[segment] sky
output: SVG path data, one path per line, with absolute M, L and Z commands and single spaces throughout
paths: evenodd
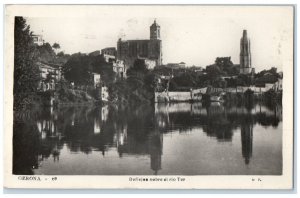
M 63 52 L 71 54 L 78 52 L 87 53 L 109 47 L 116 47 L 118 38 L 127 39 L 149 39 L 150 35 L 149 27 L 155 19 L 161 28 L 161 32 L 163 60 L 163 64 L 178 62 L 184 61 L 189 66 L 195 65 L 204 67 L 214 63 L 216 57 L 225 57 L 230 56 L 234 64 L 239 64 L 240 39 L 242 35 L 243 30 L 246 29 L 251 42 L 252 66 L 258 71 L 276 66 L 279 71 L 283 70 L 285 64 L 291 61 L 293 49 L 293 13 L 291 7 L 273 7 L 267 6 L 253 7 L 228 6 L 224 7 L 218 6 L 122 6 L 111 7 L 96 6 L 92 7 L 87 6 L 80 9 L 75 9 L 69 6 L 65 9 L 49 8 L 51 14 L 32 14 L 24 15 L 32 31 L 36 34 L 42 34 L 45 41 L 51 44 L 55 42 L 59 43 Z

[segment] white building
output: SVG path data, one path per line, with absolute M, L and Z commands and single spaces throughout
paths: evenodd
M 38 44 L 36 45 L 40 46 L 44 44 L 44 41 L 42 35 L 36 35 L 34 34 L 31 36 L 33 39 L 34 44 Z
M 274 85 L 274 90 L 277 91 L 282 91 L 283 87 L 282 86 L 282 79 L 279 78 L 278 80 Z
M 116 54 L 117 52 L 115 47 L 107 47 L 109 48 L 105 48 L 101 50 L 101 53 L 104 58 L 106 62 L 115 62 L 116 58 Z
M 101 90 L 101 100 L 107 102 L 109 97 L 108 90 L 108 88 L 106 86 L 102 85 Z
M 172 68 L 175 68 L 173 69 L 178 68 L 185 68 L 186 67 L 186 63 L 185 62 L 181 62 L 179 63 L 169 63 L 165 66 Z
M 99 86 L 100 86 L 101 78 L 100 74 L 96 73 L 92 73 L 93 77 L 94 86 L 95 88 Z
M 53 64 L 39 62 L 37 63 L 40 71 L 40 75 L 41 79 L 38 85 L 38 90 L 44 91 L 51 90 L 55 90 L 55 86 L 57 82 L 61 80 L 62 77 L 61 72 L 61 66 Z
M 123 61 L 121 60 L 117 60 L 117 61 L 113 63 L 113 70 L 117 75 L 117 77 L 124 78 L 122 77 L 126 77 L 126 69 Z

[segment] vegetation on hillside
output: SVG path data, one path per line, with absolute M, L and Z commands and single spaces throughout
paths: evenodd
M 132 68 L 127 70 L 127 80 L 120 80 L 115 83 L 109 85 L 110 100 L 112 103 L 123 104 L 133 105 L 144 104 L 150 104 L 154 99 L 154 89 L 155 89 L 158 76 L 149 70 L 147 68 L 144 62 L 140 60 L 136 60 Z
M 103 82 L 110 83 L 114 80 L 114 74 L 112 66 L 110 63 L 106 63 L 104 59 L 101 55 L 96 56 L 79 53 L 75 53 L 77 54 L 72 54 L 68 61 L 65 63 L 62 69 L 62 72 L 66 80 L 74 82 L 77 85 L 92 85 L 93 82 L 92 73 L 97 73 L 101 75 L 101 79 Z
M 188 90 L 191 88 L 200 88 L 210 86 L 220 88 L 255 85 L 259 86 L 263 86 L 267 83 L 275 83 L 280 77 L 275 68 L 271 68 L 270 70 L 264 70 L 254 75 L 250 74 L 239 74 L 239 65 L 234 65 L 229 57 L 217 57 L 213 65 L 208 65 L 205 69 L 201 69 L 196 67 L 183 68 L 173 69 L 169 67 L 165 66 L 160 66 L 155 68 L 152 72 L 159 75 L 172 76 L 172 78 L 169 83 L 169 91 L 175 91 Z M 167 87 L 167 83 L 164 83 L 165 88 Z
M 49 63 L 53 64 L 62 65 L 66 63 L 70 57 L 70 55 L 68 54 L 64 54 L 64 52 L 62 51 L 57 53 L 54 51 L 60 49 L 56 46 L 60 44 L 55 43 L 52 47 L 48 42 L 47 44 L 47 42 L 40 46 L 35 46 L 37 50 L 38 56 L 38 60 L 42 62 Z
M 23 109 L 32 104 L 37 93 L 36 89 L 39 79 L 39 69 L 36 63 L 38 58 L 38 54 L 35 46 L 31 37 L 32 33 L 29 26 L 26 24 L 26 20 L 22 17 L 15 17 L 14 42 L 14 50 L 15 54 L 14 59 L 14 86 L 13 90 L 14 98 L 14 110 L 19 110 Z

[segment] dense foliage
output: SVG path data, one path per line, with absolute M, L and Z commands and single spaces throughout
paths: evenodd
M 19 110 L 24 108 L 32 104 L 36 95 L 36 90 L 39 79 L 39 69 L 36 63 L 37 61 L 37 51 L 35 46 L 31 37 L 32 32 L 30 31 L 30 27 L 26 24 L 26 20 L 22 17 L 15 17 L 14 42 L 14 50 L 15 54 L 14 61 L 14 91 L 13 89 L 14 97 L 14 110 Z
M 56 49 L 60 49 L 60 45 L 58 43 L 54 43 L 52 46 L 52 48 Z
M 91 85 L 93 82 L 92 73 L 96 73 L 100 74 L 103 82 L 109 83 L 113 81 L 114 77 L 112 66 L 110 63 L 106 63 L 104 59 L 101 55 L 96 56 L 88 55 L 80 53 L 78 53 L 71 55 L 71 56 L 62 69 L 63 74 L 66 80 L 71 81 L 72 81 L 77 85 Z
M 55 51 L 55 50 L 59 48 L 53 48 L 58 46 L 55 45 L 55 44 L 60 45 L 56 43 L 52 46 L 48 43 L 44 43 L 44 44 L 40 46 L 36 46 L 37 50 L 38 56 L 39 61 L 61 65 L 65 64 L 70 57 L 70 55 L 68 54 L 64 54 L 64 52 L 60 52 L 56 54 Z
M 158 76 L 154 73 L 148 70 L 143 60 L 137 59 L 134 63 L 133 67 L 127 70 L 127 79 L 118 81 L 114 83 L 109 86 L 110 100 L 115 103 L 134 105 L 141 104 L 146 104 L 151 102 L 154 98 L 154 91 L 156 87 Z
M 153 73 L 160 75 L 170 76 L 174 77 L 168 83 L 164 82 L 165 88 L 169 88 L 170 91 L 179 91 L 188 90 L 191 88 L 198 88 L 210 86 L 220 88 L 257 85 L 258 86 L 263 86 L 267 83 L 273 83 L 277 82 L 279 78 L 283 78 L 277 72 L 276 68 L 272 68 L 269 70 L 264 70 L 254 75 L 250 74 L 239 74 L 239 65 L 234 65 L 232 62 L 230 57 L 217 57 L 214 64 L 208 66 L 204 69 L 200 69 L 199 67 L 179 68 L 174 69 L 166 66 L 162 66 L 156 67 L 153 71 Z

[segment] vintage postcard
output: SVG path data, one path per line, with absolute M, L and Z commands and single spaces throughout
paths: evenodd
M 293 189 L 293 114 L 294 22 L 295 10 L 293 5 L 209 5 L 18 5 L 5 5 L 5 12 L 5 151 L 4 185 L 8 188 L 56 188 L 107 189 Z

